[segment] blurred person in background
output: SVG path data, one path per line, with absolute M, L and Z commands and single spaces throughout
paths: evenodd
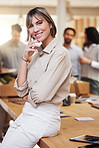
M 90 93 L 94 94 L 99 95 L 99 33 L 96 29 L 95 27 L 89 27 L 85 29 L 85 39 L 83 51 L 84 52 L 84 56 L 80 57 L 79 60 L 81 64 L 81 79 L 84 81 L 86 81 L 90 83 Z
M 67 48 L 69 52 L 72 65 L 72 76 L 77 77 L 77 79 L 80 79 L 80 74 L 81 68 L 79 60 L 79 57 L 83 55 L 83 52 L 81 48 L 72 43 L 72 41 L 74 38 L 76 34 L 76 33 L 75 29 L 68 27 L 70 28 L 67 28 L 65 29 L 63 34 L 64 40 L 64 44 L 63 44 L 65 48 Z
M 3 67 L 11 69 L 17 69 L 17 72 L 16 72 L 12 74 L 11 75 L 11 76 L 16 77 L 18 73 L 18 69 L 19 69 L 23 54 L 26 46 L 20 41 L 20 37 L 22 29 L 20 25 L 19 24 L 15 24 L 11 26 L 12 32 L 11 31 L 12 39 L 7 42 L 8 43 L 3 44 L 0 48 L 0 59 L 3 63 Z M 2 134 L 5 133 L 9 125 L 8 124 L 10 120 L 10 117 L 2 107 L 0 105 L 0 141 L 2 141 Z
M 10 69 L 17 69 L 17 72 L 13 73 L 13 76 L 16 77 L 18 73 L 19 67 L 21 62 L 22 56 L 24 52 L 25 48 L 25 44 L 20 41 L 20 37 L 22 29 L 20 25 L 19 24 L 15 24 L 11 26 L 11 30 L 12 30 L 11 34 L 12 36 L 11 40 L 7 41 L 7 42 L 0 46 L 0 59 L 1 59 L 3 63 L 3 67 Z

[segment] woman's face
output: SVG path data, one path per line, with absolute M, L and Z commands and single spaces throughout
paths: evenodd
M 40 42 L 42 42 L 43 45 L 43 42 L 46 46 L 52 39 L 52 37 L 50 31 L 50 30 L 52 26 L 51 24 L 47 24 L 49 23 L 41 16 L 33 16 L 32 19 L 31 24 L 29 26 L 29 32 L 32 37 L 36 40 Z

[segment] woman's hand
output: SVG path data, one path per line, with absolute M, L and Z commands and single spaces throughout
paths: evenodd
M 91 60 L 89 58 L 83 57 L 79 57 L 79 62 L 82 64 L 83 63 L 91 65 Z
M 31 55 L 35 52 L 37 52 L 37 48 L 39 48 L 39 45 L 35 43 L 39 43 L 36 41 L 32 41 L 30 42 L 29 43 L 26 47 L 23 57 L 26 61 L 28 61 L 30 56 L 33 56 Z

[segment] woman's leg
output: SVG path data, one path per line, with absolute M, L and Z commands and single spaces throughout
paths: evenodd
M 42 117 L 43 118 L 39 118 L 36 116 L 31 115 L 23 113 L 22 113 L 14 123 L 15 124 L 12 124 L 7 133 L 4 139 L 0 148 L 33 148 L 33 146 L 35 146 L 41 137 L 48 137 L 57 135 L 60 125 L 59 122 L 60 124 L 60 122 L 56 120 L 56 119 L 52 121 L 51 115 L 50 117 L 46 116 Z
M 20 125 L 19 127 L 18 127 L 15 129 L 12 128 L 14 127 L 10 127 L 4 139 L 0 148 L 33 148 L 33 147 L 38 141 L 34 136 L 34 140 L 30 141 L 32 140 L 28 138 L 30 137 L 26 137 L 28 136 L 26 135 Z
M 39 139 L 36 138 L 32 136 L 32 140 L 29 138 L 25 131 L 25 129 L 20 125 L 24 122 L 21 121 L 24 120 L 23 117 L 22 113 L 16 120 L 9 128 L 3 140 L 0 148 L 33 148 L 38 141 Z

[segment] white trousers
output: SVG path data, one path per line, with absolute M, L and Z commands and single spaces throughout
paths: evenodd
M 29 104 L 31 103 L 27 103 L 27 104 L 23 110 L 22 114 L 20 115 L 10 127 L 7 132 L 1 145 L 0 148 L 33 148 L 37 142 L 38 142 L 40 138 L 45 137 L 55 136 L 59 132 L 60 128 L 59 106 L 58 108 L 56 105 L 44 103 L 37 108 L 36 109 Z

